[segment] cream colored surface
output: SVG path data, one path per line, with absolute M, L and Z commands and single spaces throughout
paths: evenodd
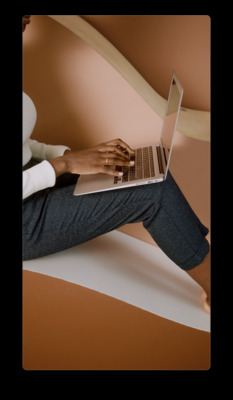
M 210 331 L 210 315 L 203 310 L 203 302 L 201 298 L 202 288 L 164 254 L 160 249 L 124 234 L 120 232 L 115 231 L 73 248 L 59 253 L 38 259 L 25 261 L 22 265 L 24 269 L 64 280 L 91 289 L 140 308 L 151 313 L 189 327 L 208 332 Z
M 141 370 L 208 370 L 211 365 L 210 350 L 210 333 L 191 328 L 154 315 L 139 308 L 95 291 L 66 281 L 41 274 L 23 270 L 23 356 L 22 365 L 25 370 Z
M 87 22 L 77 15 L 50 15 L 51 18 L 60 23 L 80 37 L 90 45 L 112 65 L 130 84 L 144 99 L 160 117 L 163 117 L 166 103 L 166 100 L 161 97 L 146 81 L 127 60 L 109 41 Z M 180 112 L 180 116 L 177 129 L 182 133 L 188 136 L 201 140 L 210 140 L 210 113 L 208 112 L 192 110 L 183 107 Z
M 207 15 L 81 15 L 82 18 L 89 23 L 96 29 L 116 47 L 136 69 L 159 95 L 166 99 L 169 86 L 169 80 L 173 70 L 177 72 L 185 88 L 183 99 L 183 105 L 190 109 L 205 111 L 210 111 L 210 74 L 211 63 L 210 54 L 211 32 L 211 18 Z

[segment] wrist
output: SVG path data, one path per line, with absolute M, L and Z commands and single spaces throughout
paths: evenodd
M 67 167 L 67 165 L 64 157 L 62 156 L 61 156 L 49 160 L 49 161 L 53 168 L 55 172 L 56 176 L 57 177 L 67 172 L 68 172 Z

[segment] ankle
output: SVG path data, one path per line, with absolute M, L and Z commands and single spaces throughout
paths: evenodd
M 211 290 L 210 285 L 211 281 L 210 270 L 210 250 L 209 252 L 201 264 L 200 264 L 191 270 L 187 271 L 186 272 L 203 288 L 206 293 L 208 299 L 210 299 L 210 294 Z

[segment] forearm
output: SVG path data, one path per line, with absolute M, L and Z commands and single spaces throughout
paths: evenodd
M 52 166 L 54 169 L 56 176 L 56 178 L 65 173 L 69 172 L 68 169 L 67 162 L 65 156 L 64 156 L 66 152 L 69 152 L 69 150 L 66 150 L 63 156 L 57 157 L 50 160 L 49 161 L 49 162 Z
M 45 160 L 24 171 L 23 172 L 23 199 L 27 198 L 28 197 L 32 194 L 36 192 L 55 185 L 56 179 L 56 175 L 54 169 L 51 165 L 47 160 Z
M 57 178 L 64 173 L 80 174 L 78 175 L 89 174 L 93 174 L 102 173 L 117 176 L 122 175 L 122 172 L 117 171 L 115 167 L 118 166 L 130 166 L 134 165 L 134 161 L 130 159 L 129 154 L 134 154 L 134 151 L 125 143 L 120 138 L 112 141 L 98 145 L 90 149 L 75 151 L 66 150 L 62 156 L 50 159 L 49 161 L 54 169 Z

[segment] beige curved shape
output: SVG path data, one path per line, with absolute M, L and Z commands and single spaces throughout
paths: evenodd
M 128 82 L 137 92 L 160 117 L 163 118 L 165 109 L 166 101 L 163 97 L 158 94 L 119 51 L 99 32 L 87 22 L 77 15 L 49 15 L 49 17 L 61 24 L 85 41 L 111 64 Z M 210 141 L 210 112 L 194 110 L 182 107 L 180 113 L 177 128 L 178 131 L 183 134 L 199 140 Z

